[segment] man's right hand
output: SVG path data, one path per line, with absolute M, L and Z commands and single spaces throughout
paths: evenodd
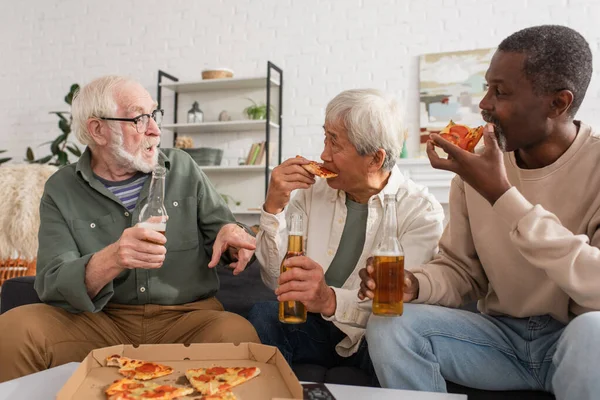
M 293 190 L 300 189 L 306 189 L 315 183 L 314 175 L 305 170 L 302 166 L 311 162 L 301 157 L 295 157 L 287 160 L 272 170 L 268 191 L 264 205 L 264 210 L 271 214 L 277 214 L 283 211 L 290 199 L 290 195 Z
M 360 270 L 358 275 L 361 279 L 360 289 L 358 295 L 359 299 L 361 300 L 374 298 L 374 291 L 376 288 L 376 284 L 373 278 L 374 270 L 372 256 L 367 261 L 367 267 Z M 418 297 L 419 289 L 419 283 L 416 277 L 409 270 L 404 270 L 403 301 L 407 303 L 412 301 Z
M 125 269 L 133 269 L 137 268 L 148 269 L 156 269 L 161 267 L 165 259 L 166 250 L 165 246 L 166 238 L 158 232 L 137 226 L 135 226 L 124 230 L 119 240 L 99 251 L 92 256 L 86 267 L 85 282 L 89 298 L 93 300 L 103 287 L 115 278 Z
M 165 246 L 166 240 L 165 236 L 153 230 L 135 226 L 124 230 L 120 238 L 115 244 L 115 249 L 116 265 L 123 269 L 133 269 L 137 268 L 150 269 L 155 269 L 161 267 L 165 259 L 166 250 Z

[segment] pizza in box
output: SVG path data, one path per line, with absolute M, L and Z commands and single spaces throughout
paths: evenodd
M 173 368 L 163 364 L 148 361 L 133 359 L 115 354 L 106 358 L 106 366 L 114 366 L 119 368 L 119 373 L 126 377 L 112 383 L 105 391 L 108 400 L 134 400 L 145 399 L 168 400 L 194 393 L 194 389 L 201 394 L 201 400 L 236 400 L 236 396 L 229 390 L 234 387 L 242 384 L 259 375 L 261 370 L 256 367 L 225 367 L 215 366 L 208 368 L 189 369 L 184 373 L 192 387 L 168 385 L 149 381 L 173 373 Z

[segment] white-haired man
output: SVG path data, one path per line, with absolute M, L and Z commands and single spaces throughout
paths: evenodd
M 39 246 L 35 287 L 43 303 L 15 308 L 0 316 L 0 331 L 4 333 L 0 345 L 0 382 L 73 361 L 81 361 L 92 349 L 118 344 L 224 342 L 259 342 L 253 326 L 238 315 L 225 312 L 214 296 L 218 289 L 218 281 L 214 267 L 221 261 L 230 263 L 239 271 L 243 270 L 253 254 L 256 240 L 237 225 L 231 213 L 206 177 L 186 153 L 173 149 L 158 150 L 162 112 L 146 90 L 139 83 L 123 77 L 107 76 L 94 81 L 82 88 L 72 103 L 73 124 L 76 137 L 88 147 L 77 163 L 61 169 L 48 180 L 40 206 Z M 136 225 L 142 203 L 148 195 L 149 175 L 158 165 L 166 169 L 165 202 L 169 218 L 165 235 Z
M 327 105 L 324 129 L 324 149 L 321 155 L 325 167 L 338 174 L 335 178 L 317 180 L 301 166 L 309 162 L 302 158 L 289 159 L 274 169 L 260 221 L 260 231 L 257 237 L 257 257 L 263 266 L 262 275 L 264 282 L 275 290 L 279 301 L 302 301 L 309 312 L 306 323 L 295 325 L 279 324 L 277 302 L 259 303 L 251 309 L 249 317 L 263 343 L 277 346 L 289 363 L 313 363 L 325 366 L 351 365 L 361 368 L 375 379 L 363 334 L 370 311 L 359 308 L 357 295 L 360 283 L 358 272 L 365 264 L 377 244 L 382 225 L 384 194 L 396 194 L 397 204 L 398 235 L 404 250 L 407 265 L 418 265 L 433 258 L 443 227 L 444 214 L 439 203 L 425 190 L 404 177 L 395 164 L 401 149 L 402 122 L 396 101 L 375 89 L 347 90 L 337 96 Z M 294 268 L 280 275 L 280 265 L 287 249 L 286 214 L 300 212 L 305 219 L 306 256 L 287 259 L 286 266 Z M 291 191 L 299 189 L 290 202 Z

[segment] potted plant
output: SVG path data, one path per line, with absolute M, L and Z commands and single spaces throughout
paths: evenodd
M 259 120 L 266 119 L 267 112 L 267 108 L 266 104 L 262 103 L 258 104 L 251 98 L 247 98 L 252 104 L 243 110 L 244 114 L 251 120 Z M 273 112 L 273 107 L 270 108 L 271 112 Z
M 11 158 L 9 157 L 3 157 L 5 158 L 0 158 L 0 164 L 2 164 L 11 160 Z M 0 150 L 0 154 L 5 152 L 8 150 Z
M 26 161 L 32 163 L 47 164 L 58 166 L 63 166 L 70 163 L 68 152 L 77 157 L 81 156 L 81 151 L 75 143 L 69 141 L 69 136 L 71 132 L 72 117 L 70 112 L 60 111 L 51 111 L 50 114 L 55 114 L 59 117 L 58 126 L 62 133 L 52 141 L 41 144 L 50 144 L 50 148 L 51 154 L 38 159 L 36 159 L 32 149 L 28 146 L 26 154 Z M 74 95 L 79 89 L 79 84 L 73 84 L 64 99 L 67 104 L 71 106 Z
M 221 196 L 227 205 L 229 205 L 229 201 L 231 200 L 235 205 L 236 206 L 240 206 L 241 204 L 241 202 L 236 200 L 232 197 L 231 196 L 226 194 L 220 193 Z

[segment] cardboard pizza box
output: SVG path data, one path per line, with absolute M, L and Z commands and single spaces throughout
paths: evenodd
M 238 345 L 229 343 L 215 344 L 156 344 L 135 346 L 129 345 L 120 345 L 92 350 L 57 394 L 57 400 L 88 399 L 106 399 L 105 390 L 114 381 L 123 378 L 116 367 L 106 367 L 106 357 L 115 354 L 139 360 L 158 362 L 170 366 L 175 370 L 172 374 L 152 380 L 152 382 L 190 386 L 185 374 L 186 369 L 217 366 L 230 367 L 259 367 L 261 371 L 260 375 L 232 389 L 233 393 L 241 400 L 276 399 L 303 399 L 302 386 L 278 349 L 274 347 L 253 343 L 242 343 Z M 200 399 L 199 393 L 195 393 L 179 399 Z

